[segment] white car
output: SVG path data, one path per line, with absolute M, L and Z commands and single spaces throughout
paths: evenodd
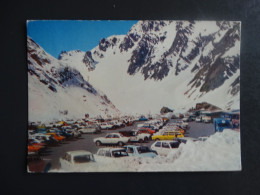
M 58 160 L 60 160 L 61 169 L 68 171 L 75 171 L 75 170 L 84 168 L 85 169 L 90 165 L 96 162 L 92 153 L 84 150 L 78 150 L 76 151 L 72 151 L 66 152 L 66 154 Z
M 158 154 L 159 155 L 163 156 L 167 156 L 171 150 L 178 148 L 180 144 L 178 141 L 166 140 L 159 140 L 161 141 L 156 141 L 153 145 L 152 143 L 151 149 L 156 151 Z
M 211 121 L 211 117 L 209 116 L 202 116 L 202 122 L 206 123 L 210 123 Z
M 113 127 L 113 125 L 111 124 L 105 123 L 101 123 L 100 125 L 101 129 L 112 129 Z
M 196 117 L 195 121 L 198 122 L 202 122 L 202 118 L 199 116 L 197 117 Z
M 97 133 L 101 132 L 101 128 L 99 126 L 93 125 L 91 126 L 87 126 L 83 128 L 78 130 L 79 132 L 83 134 L 84 133 Z
M 189 141 L 195 142 L 199 140 L 198 139 L 190 137 L 183 137 L 179 138 L 176 138 L 175 141 L 178 141 L 180 143 L 184 143 L 185 144 Z
M 137 142 L 141 143 L 144 142 L 148 142 L 151 138 L 151 134 L 147 133 L 139 133 L 139 131 L 137 130 L 132 130 L 130 133 L 130 141 L 133 142 Z
M 107 147 L 109 148 L 101 148 L 97 151 L 96 156 L 97 158 L 102 157 L 107 157 L 111 158 L 111 157 L 113 158 L 124 157 L 128 156 L 128 153 L 127 153 L 125 148 L 111 148 Z
M 96 144 L 98 146 L 107 144 L 108 145 L 117 145 L 122 146 L 128 142 L 129 142 L 129 138 L 124 136 L 120 133 L 110 133 L 108 134 L 104 137 L 100 137 L 96 138 L 93 140 Z

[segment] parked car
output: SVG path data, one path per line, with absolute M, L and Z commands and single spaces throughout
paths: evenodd
M 110 157 L 115 158 L 124 157 L 128 156 L 128 153 L 127 153 L 125 148 L 101 148 L 97 151 L 96 155 L 99 157 L 107 157 L 112 158 Z
M 206 116 L 202 116 L 201 121 L 205 123 L 210 123 L 211 121 L 211 117 L 209 116 L 204 115 Z
M 108 134 L 104 137 L 100 137 L 96 138 L 93 140 L 96 144 L 98 146 L 107 144 L 110 145 L 110 144 L 122 146 L 128 142 L 129 142 L 129 137 L 126 137 L 124 136 L 120 133 L 110 133 Z
M 148 127 L 149 126 L 144 126 L 139 129 L 147 129 L 148 130 L 150 134 L 154 134 L 156 132 L 155 128 L 154 130 L 152 126 Z
M 213 121 L 214 126 L 215 130 L 215 132 L 221 132 L 225 129 L 231 129 L 232 127 L 231 121 L 223 118 L 215 118 Z
M 192 116 L 187 116 L 182 119 L 183 122 L 191 122 L 195 120 L 195 116 L 191 115 Z
M 113 125 L 111 124 L 105 123 L 101 123 L 100 125 L 101 129 L 105 130 L 106 128 L 106 130 L 114 128 L 113 127 Z
M 162 141 L 156 141 L 153 145 L 152 143 L 151 149 L 156 151 L 159 155 L 167 156 L 170 151 L 179 147 L 180 143 L 177 141 L 164 140 Z
M 157 156 L 157 152 L 153 150 L 152 150 L 147 146 L 139 146 L 131 145 L 127 145 L 123 147 L 125 148 L 129 156 L 142 157 L 151 157 L 153 158 Z
M 160 135 L 154 135 L 152 136 L 152 140 L 172 140 L 178 137 L 178 138 L 180 137 L 184 137 L 184 136 L 181 132 L 173 131 L 165 131 Z
M 148 119 L 146 117 L 142 116 L 139 118 L 139 121 L 147 121 Z
M 101 128 L 99 126 L 95 125 L 91 125 L 87 126 L 83 128 L 79 129 L 79 132 L 83 134 L 84 133 L 100 133 L 101 132 Z
M 48 133 L 45 135 L 51 135 L 57 140 L 60 142 L 66 139 L 65 138 L 64 136 L 60 136 L 55 133 Z
M 184 143 L 185 144 L 189 141 L 196 142 L 194 141 L 198 141 L 198 139 L 189 137 L 180 137 L 182 138 L 177 138 L 173 140 L 180 142 L 178 143 Z
M 44 148 L 46 147 L 35 144 L 28 144 L 27 149 L 28 149 L 28 153 L 33 152 L 34 153 L 38 153 L 44 150 Z
M 195 121 L 198 122 L 202 122 L 202 118 L 199 116 L 197 117 L 196 117 Z
M 155 133 L 156 132 L 147 128 L 141 128 L 138 130 L 138 134 L 139 133 L 151 134 L 151 135 Z
M 137 130 L 132 130 L 130 131 L 120 131 L 121 134 L 127 137 L 129 137 L 129 140 L 132 142 L 138 142 L 140 143 L 145 142 L 149 142 L 147 141 L 151 140 L 151 134 L 149 133 L 142 133 Z
M 75 151 L 71 151 L 67 152 L 66 153 L 64 156 L 59 159 L 61 166 L 62 169 L 65 170 L 70 171 L 74 171 L 79 168 L 84 168 L 84 170 L 90 165 L 94 163 L 95 163 L 95 159 L 92 153 L 84 150 L 79 150 Z

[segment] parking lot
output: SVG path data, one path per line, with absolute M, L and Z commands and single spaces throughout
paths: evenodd
M 86 150 L 95 154 L 99 148 L 93 141 L 94 138 L 99 137 L 104 137 L 108 133 L 113 132 L 124 131 L 128 131 L 133 129 L 137 129 L 137 125 L 144 122 L 136 122 L 133 126 L 129 126 L 125 127 L 115 130 L 102 130 L 102 132 L 98 134 L 82 134 L 81 137 L 67 140 L 57 145 L 49 146 L 45 152 L 41 154 L 41 160 L 37 160 L 28 162 L 28 167 L 30 171 L 34 171 L 38 172 L 43 170 L 47 163 L 51 164 L 51 169 L 59 169 L 60 167 L 59 158 L 64 155 L 66 151 L 81 150 Z M 214 134 L 214 129 L 212 123 L 204 124 L 206 123 L 189 122 L 190 127 L 188 131 L 186 136 L 190 137 L 197 138 L 201 136 L 209 136 Z M 155 141 L 150 141 L 147 143 L 132 143 L 138 145 L 144 145 L 151 146 Z M 170 122 L 174 122 L 173 118 Z

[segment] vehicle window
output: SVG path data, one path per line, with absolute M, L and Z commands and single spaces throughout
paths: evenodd
M 161 142 L 157 142 L 155 145 L 155 147 L 161 147 Z
M 113 135 L 113 138 L 119 138 L 119 136 L 117 135 Z
M 133 153 L 133 148 L 128 147 L 127 152 L 129 153 Z
M 93 161 L 93 160 L 90 155 L 83 155 L 79 156 L 75 156 L 74 158 L 74 162 L 77 163 L 84 163 L 88 162 Z
M 169 135 L 175 135 L 174 132 L 170 132 Z
M 103 156 L 105 155 L 103 150 L 100 150 L 98 154 L 98 155 Z
M 170 148 L 169 144 L 164 142 L 162 142 L 162 147 L 165 148 Z
M 71 155 L 67 154 L 65 156 L 65 160 L 69 161 L 70 163 L 71 161 Z
M 149 148 L 145 146 L 142 146 L 137 148 L 138 153 L 146 153 L 151 152 Z
M 172 142 L 170 143 L 171 147 L 172 148 L 178 148 L 180 144 L 179 142 Z
M 107 138 L 112 138 L 114 136 L 110 134 L 105 137 Z
M 113 150 L 112 155 L 117 158 L 118 157 L 128 156 L 127 152 L 123 150 L 118 150 L 120 151 L 114 151 Z
M 183 139 L 178 139 L 177 141 L 181 143 L 182 143 L 186 144 L 187 140 Z
M 168 132 L 164 132 L 163 135 L 168 135 Z
M 111 157 L 111 153 L 108 151 L 106 151 L 105 154 L 105 156 L 110 157 Z

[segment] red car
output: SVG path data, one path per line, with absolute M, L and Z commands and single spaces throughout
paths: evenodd
M 148 133 L 152 135 L 156 132 L 156 131 L 146 127 L 142 127 L 139 129 L 139 133 L 141 130 L 141 133 Z

